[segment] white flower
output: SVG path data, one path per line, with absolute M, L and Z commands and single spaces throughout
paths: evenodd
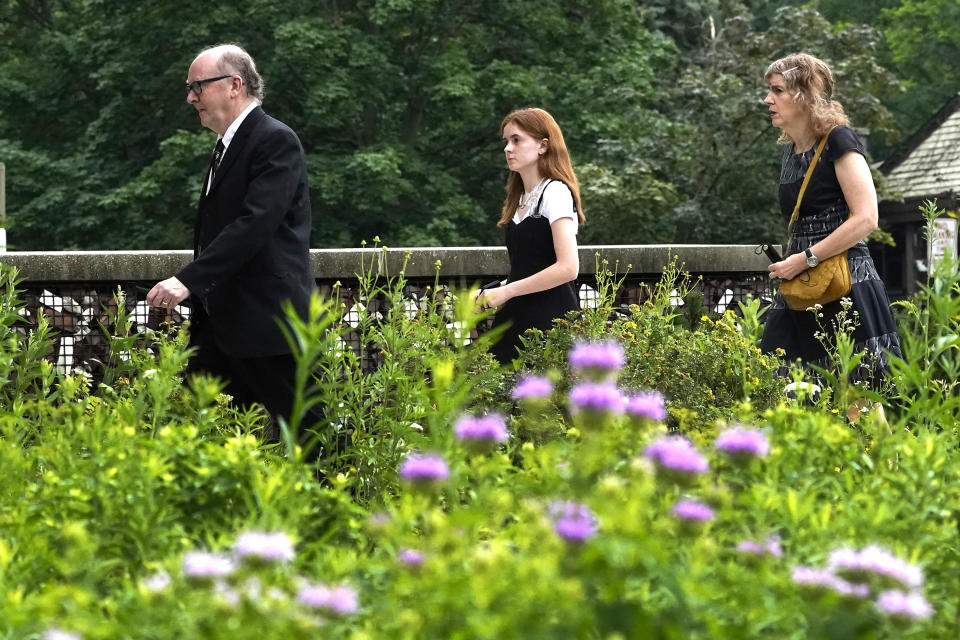
M 167 572 L 160 570 L 143 581 L 143 586 L 149 591 L 156 593 L 163 591 L 172 584 L 172 579 Z

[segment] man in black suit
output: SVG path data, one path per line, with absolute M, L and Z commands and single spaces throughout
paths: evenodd
M 287 300 L 305 318 L 314 284 L 309 256 L 311 213 L 305 156 L 298 137 L 289 127 L 266 114 L 260 106 L 264 87 L 251 56 L 239 46 L 228 44 L 207 48 L 196 57 L 188 70 L 186 99 L 197 111 L 202 125 L 218 133 L 217 145 L 200 196 L 194 236 L 194 260 L 174 276 L 156 284 L 147 295 L 147 303 L 168 310 L 189 297 L 193 300 L 190 344 L 197 349 L 187 372 L 207 372 L 227 380 L 227 390 L 241 406 L 261 402 L 274 418 L 289 418 L 292 407 L 295 361 L 277 322 L 285 317 L 282 306 Z

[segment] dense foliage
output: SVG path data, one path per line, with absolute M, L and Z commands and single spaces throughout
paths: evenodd
M 764 66 L 778 55 L 804 48 L 834 63 L 840 94 L 854 120 L 880 144 L 913 127 L 950 95 L 957 36 L 951 20 L 937 17 L 956 8 L 954 2 L 877 1 L 864 13 L 850 3 L 820 2 L 824 13 L 783 0 L 559 0 L 535 1 L 380 0 L 305 3 L 288 0 L 245 0 L 203 9 L 183 0 L 128 2 L 124 0 L 1 0 L 0 5 L 0 86 L 0 160 L 6 163 L 11 248 L 48 250 L 188 247 L 201 174 L 214 139 L 183 101 L 186 69 L 200 47 L 222 40 L 244 44 L 259 62 L 267 87 L 265 108 L 298 131 L 308 155 L 314 213 L 314 247 L 354 246 L 376 235 L 392 246 L 499 244 L 495 222 L 502 198 L 505 171 L 498 133 L 499 120 L 511 109 L 537 104 L 554 113 L 565 132 L 583 185 L 587 223 L 579 239 L 585 243 L 749 242 L 779 237 L 782 229 L 774 208 L 778 155 L 762 99 Z
M 776 364 L 757 350 L 757 305 L 718 317 L 686 317 L 670 304 L 691 285 L 671 266 L 643 305 L 613 310 L 606 286 L 599 304 L 545 336 L 531 333 L 520 371 L 500 370 L 485 351 L 487 338 L 470 341 L 478 317 L 441 286 L 417 306 L 402 304 L 403 276 L 384 282 L 366 271 L 356 327 L 336 328 L 343 306 L 315 298 L 310 318 L 291 329 L 304 371 L 320 374 L 304 387 L 280 445 L 262 441 L 263 413 L 230 410 L 215 379 L 179 380 L 185 358 L 182 332 L 140 347 L 120 330 L 110 339 L 130 357 L 106 362 L 108 383 L 93 385 L 85 373 L 61 374 L 46 358 L 52 331 L 43 324 L 24 332 L 13 272 L 0 271 L 0 472 L 0 637 L 54 640 L 125 638 L 618 638 L 953 638 L 956 634 L 957 515 L 960 511 L 960 408 L 955 395 L 959 275 L 945 270 L 933 275 L 922 296 L 905 303 L 904 360 L 894 362 L 893 386 L 882 396 L 838 385 L 817 402 L 788 402 L 770 376 Z M 298 417 L 309 403 L 321 403 L 330 421 L 311 432 L 331 453 L 315 466 L 301 461 Z M 865 399 L 879 402 L 850 424 L 844 409 Z M 358 332 L 367 349 L 359 353 L 341 343 L 344 331 Z M 383 364 L 374 376 L 360 374 L 365 355 L 373 353 Z M 366 311 L 374 296 L 389 303 L 384 318 Z M 840 370 L 850 363 L 841 335 L 835 356 Z M 127 325 L 122 307 L 111 326 Z M 353 446 L 335 450 L 346 434 Z

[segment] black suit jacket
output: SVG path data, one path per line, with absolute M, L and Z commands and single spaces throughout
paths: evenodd
M 196 344 L 212 339 L 223 352 L 234 357 L 259 357 L 289 353 L 290 349 L 277 323 L 283 316 L 282 304 L 291 301 L 301 317 L 305 317 L 315 283 L 310 265 L 309 248 L 311 214 L 305 156 L 298 137 L 290 128 L 256 107 L 243 121 L 229 144 L 208 193 L 201 194 L 194 235 L 194 260 L 176 275 L 189 290 L 193 299 L 192 336 L 197 337 Z

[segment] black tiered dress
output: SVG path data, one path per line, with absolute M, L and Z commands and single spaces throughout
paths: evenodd
M 847 297 L 853 302 L 847 317 L 856 312 L 858 324 L 853 334 L 856 351 L 866 351 L 860 367 L 850 375 L 851 382 L 864 382 L 875 388 L 887 369 L 887 352 L 901 357 L 899 338 L 887 294 L 864 241 L 860 241 L 846 252 L 851 273 L 852 291 Z M 847 126 L 839 126 L 832 131 L 803 198 L 788 253 L 802 252 L 827 236 L 847 219 L 849 210 L 836 175 L 834 162 L 849 150 L 864 154 L 863 146 L 855 132 Z M 824 347 L 815 335 L 824 330 L 831 335 L 835 332 L 835 323 L 842 308 L 841 300 L 823 306 L 821 319 L 812 311 L 793 311 L 787 307 L 782 296 L 777 293 L 767 313 L 761 347 L 764 352 L 773 353 L 779 348 L 784 350 L 784 362 L 777 375 L 786 375 L 790 364 L 799 358 L 806 368 L 813 364 L 828 370 L 832 363 Z M 817 144 L 807 152 L 796 153 L 790 143 L 784 150 L 780 177 L 779 200 L 782 213 L 789 221 L 806 171 L 813 157 Z
M 491 352 L 500 363 L 508 363 L 517 356 L 517 349 L 521 346 L 520 335 L 531 327 L 546 331 L 552 328 L 554 320 L 564 316 L 568 311 L 581 309 L 574 280 L 550 289 L 512 298 L 504 304 L 494 317 L 493 326 L 509 324 L 498 342 L 491 348 Z M 517 224 L 512 219 L 506 230 L 506 242 L 511 268 L 507 281 L 512 282 L 528 277 L 554 264 L 557 259 L 549 220 L 540 214 L 540 209 L 549 181 L 541 192 L 535 210 Z

